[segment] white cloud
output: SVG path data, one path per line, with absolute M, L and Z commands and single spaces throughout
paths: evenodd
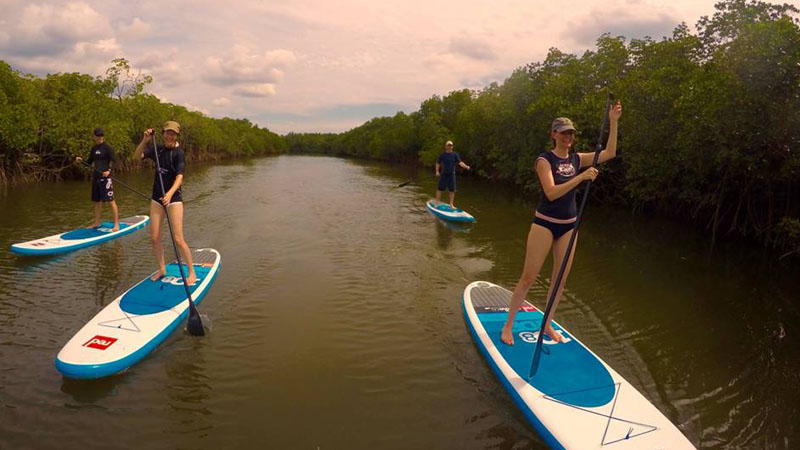
M 296 58 L 293 52 L 281 49 L 257 53 L 242 45 L 236 45 L 229 54 L 222 57 L 210 57 L 206 59 L 203 79 L 210 84 L 220 86 L 249 83 L 276 83 L 282 81 L 284 74 L 282 70 L 294 64 Z
M 462 35 L 456 36 L 450 38 L 449 51 L 452 53 L 476 60 L 483 61 L 491 61 L 498 58 L 497 51 L 489 39 L 483 39 L 473 36 Z
M 107 20 L 88 4 L 81 2 L 67 4 L 61 7 L 47 4 L 29 4 L 22 11 L 18 20 L 14 21 L 9 33 L 10 38 L 6 50 L 18 55 L 38 56 L 47 55 L 56 55 L 70 51 L 77 43 L 113 38 L 113 32 Z
M 152 70 L 152 74 L 156 82 L 169 88 L 173 88 L 178 86 L 189 85 L 194 79 L 190 71 L 185 67 L 176 62 L 167 62 L 156 67 Z
M 120 24 L 118 28 L 118 33 L 121 38 L 130 39 L 139 39 L 145 37 L 150 33 L 151 27 L 148 23 L 143 22 L 139 17 L 135 17 L 130 24 Z
M 210 115 L 210 112 L 206 109 L 187 102 L 188 103 L 184 103 L 181 105 L 185 107 L 189 110 L 192 111 L 196 111 L 208 116 Z
M 649 36 L 657 40 L 665 36 L 671 36 L 673 29 L 682 22 L 679 14 L 668 6 L 655 7 L 639 2 L 633 2 L 629 4 L 601 8 L 593 7 L 586 12 L 572 18 L 568 27 L 568 31 L 563 34 L 564 38 L 586 46 L 592 46 L 598 37 L 604 33 L 609 33 L 613 36 L 621 35 L 629 39 Z M 689 22 L 697 21 L 698 17 Z
M 181 58 L 177 48 L 172 47 L 155 51 L 151 51 L 132 59 L 131 64 L 134 73 L 142 72 L 151 75 L 154 81 L 154 86 L 159 87 L 173 88 L 188 85 L 195 79 L 192 68 L 191 62 L 186 62 Z
M 242 86 L 233 90 L 233 94 L 245 97 L 270 97 L 275 95 L 276 93 L 275 85 L 271 83 L 265 83 L 261 84 Z
M 219 97 L 212 100 L 211 103 L 213 106 L 222 107 L 227 106 L 231 104 L 231 102 L 228 98 L 224 97 Z

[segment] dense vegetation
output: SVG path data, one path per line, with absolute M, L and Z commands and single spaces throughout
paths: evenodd
M 0 61 L 0 148 L 3 154 L 0 164 L 0 186 L 20 177 L 38 180 L 59 179 L 84 173 L 72 163 L 75 156 L 85 156 L 92 143 L 92 129 L 102 126 L 107 140 L 117 153 L 124 167 L 130 165 L 130 157 L 145 128 L 158 126 L 167 120 L 176 120 L 183 126 L 180 140 L 189 160 L 211 160 L 239 156 L 250 156 L 285 151 L 286 145 L 283 138 L 244 119 L 213 119 L 180 106 L 162 102 L 155 96 L 144 93 L 145 86 L 152 81 L 150 77 L 133 74 L 127 60 L 114 59 L 104 78 L 75 73 L 54 74 L 41 78 L 16 72 L 6 62 Z
M 537 154 L 549 147 L 548 126 L 557 115 L 571 117 L 579 127 L 578 149 L 593 149 L 599 130 L 608 89 L 625 103 L 620 135 L 620 157 L 605 167 L 596 193 L 603 199 L 681 217 L 706 227 L 714 241 L 718 233 L 752 236 L 765 244 L 791 250 L 800 247 L 800 32 L 795 6 L 742 0 L 726 0 L 716 4 L 717 12 L 711 17 L 701 17 L 694 35 L 684 23 L 676 27 L 671 37 L 658 41 L 649 38 L 628 40 L 620 36 L 602 35 L 595 49 L 578 56 L 551 49 L 545 60 L 521 67 L 501 84 L 493 84 L 479 91 L 462 90 L 424 100 L 417 112 L 377 118 L 342 134 L 291 134 L 286 137 L 290 151 L 317 153 L 432 165 L 447 139 L 455 140 L 457 150 L 480 175 L 514 183 L 534 193 L 537 185 L 533 164 Z

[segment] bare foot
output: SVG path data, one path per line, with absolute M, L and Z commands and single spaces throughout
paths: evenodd
M 506 326 L 504 326 L 501 336 L 501 340 L 504 344 L 509 345 L 514 345 L 513 333 L 511 328 Z
M 455 204 L 450 203 L 450 207 L 453 209 L 455 209 L 457 208 L 453 205 Z
M 549 338 L 557 343 L 558 343 L 562 342 L 563 338 L 562 337 L 559 333 L 554 330 L 550 324 L 549 323 L 545 329 L 545 333 Z
M 187 282 L 189 285 L 193 285 L 197 281 L 197 277 L 195 271 L 193 270 L 191 270 L 188 275 L 187 278 Z
M 94 222 L 94 223 L 86 227 L 88 229 L 96 228 L 100 226 L 100 223 L 98 222 Z
M 150 278 L 151 281 L 157 281 L 162 278 L 166 275 L 166 271 L 164 270 L 157 270 Z
M 117 222 L 112 229 L 112 231 L 119 231 L 120 227 L 119 229 L 119 225 Z

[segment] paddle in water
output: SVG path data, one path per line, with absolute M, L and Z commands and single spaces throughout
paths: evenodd
M 187 280 L 184 272 L 179 250 L 177 246 L 167 205 L 162 205 L 164 209 L 170 235 L 177 261 L 180 273 L 187 296 L 189 304 L 189 313 L 187 321 L 187 328 L 190 334 L 194 336 L 205 336 L 203 324 L 198 311 L 194 304 Z M 158 175 L 162 196 L 166 196 L 166 190 L 163 181 L 156 142 L 155 134 L 152 134 L 153 142 L 154 158 L 156 165 L 156 172 Z
M 571 254 L 578 232 L 588 198 L 590 189 L 593 181 L 589 178 L 584 192 L 580 207 L 578 211 L 573 231 L 571 235 L 557 276 L 554 282 L 543 314 L 541 326 L 536 342 L 528 378 L 532 378 L 537 372 L 541 356 L 543 342 L 545 334 L 545 330 L 549 321 L 551 311 L 568 263 L 571 258 Z M 609 92 L 605 107 L 604 118 L 601 126 L 599 138 L 595 149 L 592 167 L 597 167 L 599 156 L 604 147 L 603 139 L 605 135 L 609 119 L 609 112 L 615 96 Z

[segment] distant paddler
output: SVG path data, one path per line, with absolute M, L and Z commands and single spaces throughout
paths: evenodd
M 441 154 L 437 160 L 435 168 L 435 175 L 439 178 L 437 188 L 434 207 L 437 207 L 441 201 L 441 195 L 443 191 L 448 190 L 449 196 L 449 204 L 451 208 L 455 209 L 454 200 L 456 189 L 455 169 L 457 165 L 469 171 L 470 167 L 462 161 L 458 153 L 454 152 L 454 145 L 452 141 L 448 140 L 445 144 L 445 151 Z
M 175 242 L 183 257 L 183 261 L 188 267 L 188 275 L 185 279 L 189 285 L 194 284 L 197 278 L 194 269 L 191 251 L 184 238 L 183 227 L 184 210 L 181 188 L 184 180 L 185 156 L 177 141 L 180 131 L 180 125 L 174 121 L 168 121 L 162 126 L 163 145 L 157 145 L 157 150 L 148 144 L 153 139 L 154 129 L 145 130 L 142 140 L 135 149 L 134 158 L 149 159 L 157 162 L 157 167 L 161 168 L 161 179 L 157 170 L 155 172 L 150 211 L 150 231 L 152 248 L 157 264 L 157 270 L 152 277 L 154 281 L 166 275 L 166 269 L 164 253 L 162 243 L 162 234 L 165 216 L 164 212 L 168 211 Z
M 94 138 L 95 144 L 90 150 L 86 162 L 88 166 L 93 167 L 91 190 L 91 200 L 94 205 L 94 219 L 92 224 L 86 228 L 95 228 L 100 226 L 100 216 L 103 203 L 109 203 L 111 207 L 113 215 L 113 231 L 119 231 L 119 216 L 118 207 L 114 199 L 113 182 L 111 178 L 112 162 L 116 165 L 117 161 L 113 149 L 104 141 L 104 131 L 100 128 L 95 128 L 94 133 Z M 84 160 L 80 157 L 76 157 L 76 162 L 80 163 Z

